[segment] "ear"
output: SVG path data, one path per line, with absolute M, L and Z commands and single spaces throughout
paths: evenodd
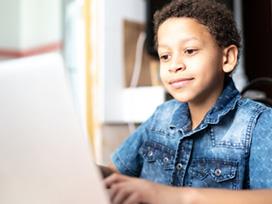
M 229 46 L 225 48 L 224 47 L 223 54 L 223 70 L 225 73 L 229 73 L 233 71 L 237 63 L 238 57 L 238 50 L 237 46 L 233 45 L 231 45 Z

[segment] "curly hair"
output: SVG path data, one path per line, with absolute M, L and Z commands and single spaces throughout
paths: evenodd
M 224 48 L 230 45 L 236 45 L 238 49 L 241 47 L 241 38 L 236 26 L 236 24 L 231 11 L 225 5 L 218 2 L 214 0 L 173 0 L 168 4 L 160 10 L 154 14 L 154 30 L 155 38 L 154 36 L 155 46 L 156 51 L 157 49 L 157 32 L 161 24 L 169 18 L 174 17 L 185 17 L 192 18 L 196 20 L 201 24 L 205 26 L 214 38 L 220 47 Z

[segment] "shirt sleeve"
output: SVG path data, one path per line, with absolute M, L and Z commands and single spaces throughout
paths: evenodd
M 148 136 L 148 126 L 152 119 L 152 116 L 151 118 L 138 127 L 135 132 L 126 139 L 117 150 L 113 153 L 112 157 L 112 161 L 115 166 L 119 172 L 125 175 L 139 177 L 142 168 L 143 160 L 139 153 L 139 150 L 143 144 L 144 138 Z
M 252 142 L 251 146 L 249 162 L 249 176 L 250 188 L 254 189 L 259 188 L 272 188 L 272 155 L 271 157 L 272 151 L 272 109 L 267 109 L 260 115 L 253 132 Z

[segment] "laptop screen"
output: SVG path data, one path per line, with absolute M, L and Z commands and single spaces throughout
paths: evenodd
M 66 75 L 61 56 L 57 53 L 43 55 L 13 60 L 0 63 L 0 161 L 1 165 L 0 172 L 0 203 L 7 204 L 53 204 L 57 203 L 72 204 L 78 203 L 80 204 L 95 203 L 104 204 L 108 203 L 106 192 L 102 184 L 100 175 L 93 162 L 88 139 L 84 137 L 80 128 L 78 117 L 75 111 L 73 102 L 67 82 Z

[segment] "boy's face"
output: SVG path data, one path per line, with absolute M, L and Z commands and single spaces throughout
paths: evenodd
M 190 18 L 170 18 L 161 24 L 158 30 L 158 52 L 160 59 L 160 73 L 163 84 L 172 96 L 180 102 L 199 103 L 207 102 L 207 100 L 216 100 L 222 91 L 224 78 L 223 63 L 223 49 L 219 47 L 213 37 L 205 26 Z

